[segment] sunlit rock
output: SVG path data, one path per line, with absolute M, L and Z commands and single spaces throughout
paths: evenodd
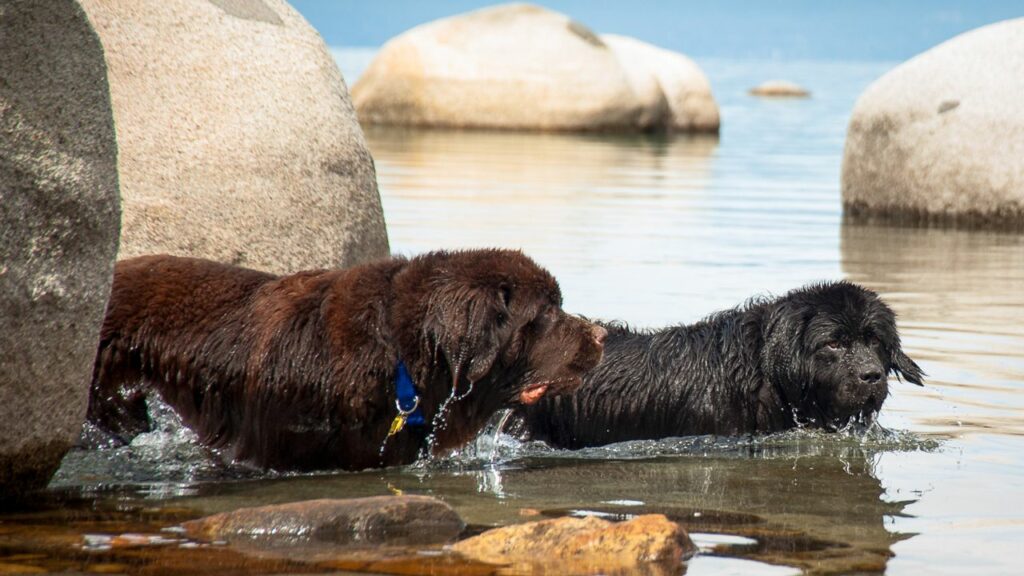
M 749 90 L 750 95 L 766 97 L 780 97 L 803 98 L 810 96 L 810 92 L 805 88 L 792 82 L 783 80 L 768 80 Z
M 347 266 L 389 254 L 373 163 L 340 73 L 320 36 L 284 0 L 160 0 L 81 0 L 97 30 L 106 54 L 119 151 L 118 164 L 124 210 L 120 258 L 155 252 L 199 256 L 282 273 L 311 268 Z
M 509 565 L 511 573 L 530 573 L 542 565 L 546 573 L 559 574 L 588 574 L 629 569 L 651 564 L 658 564 L 675 568 L 671 573 L 678 573 L 679 562 L 694 551 L 694 546 L 683 529 L 662 515 L 653 514 L 638 517 L 618 524 L 591 516 L 582 518 L 566 517 L 497 528 L 453 545 L 453 550 L 469 558 L 484 562 Z
M 119 209 L 116 142 L 102 47 L 83 10 L 71 0 L 0 2 L 0 262 L 0 500 L 45 486 L 79 433 L 85 416 L 93 359 L 110 288 L 118 241 Z
M 686 56 L 625 36 L 606 34 L 600 37 L 618 56 L 634 87 L 640 95 L 658 91 L 663 95 L 670 109 L 669 127 L 674 130 L 690 132 L 718 132 L 720 123 L 719 108 L 712 94 L 710 83 L 700 67 Z M 649 108 L 657 113 L 656 103 Z M 654 100 L 650 95 L 645 98 Z
M 445 543 L 454 540 L 465 526 L 453 508 L 438 499 L 425 496 L 382 496 L 377 497 L 350 499 L 319 499 L 276 505 L 240 509 L 187 522 L 183 525 L 187 534 L 193 537 L 233 541 L 249 539 L 304 539 L 342 544 L 385 544 L 420 545 Z
M 842 171 L 842 199 L 847 212 L 856 216 L 876 216 L 908 222 L 933 222 L 972 226 L 1024 227 L 1024 65 L 1024 18 L 990 25 L 962 34 L 909 60 L 873 83 L 859 98 L 849 124 Z
M 592 30 L 562 14 L 527 4 L 508 4 L 467 13 L 419 26 L 387 42 L 353 88 L 353 100 L 362 122 L 374 124 L 475 128 L 592 131 L 656 129 L 665 126 L 665 102 L 646 90 L 638 94 L 615 53 Z

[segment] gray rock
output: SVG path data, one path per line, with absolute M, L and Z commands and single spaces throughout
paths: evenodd
M 590 29 L 562 14 L 529 4 L 509 4 L 479 10 L 421 25 L 387 42 L 353 88 L 353 99 L 362 122 L 373 124 L 440 127 L 583 131 L 606 130 L 640 130 L 661 127 L 666 119 L 664 99 L 652 101 L 662 109 L 660 114 L 651 114 L 652 100 L 635 92 L 628 76 L 614 52 Z
M 0 4 L 0 168 L 0 499 L 44 487 L 80 431 L 87 405 L 89 385 L 100 326 L 110 290 L 113 263 L 117 252 L 120 214 L 116 166 L 117 150 L 102 47 L 83 10 L 72 0 L 8 0 Z
M 388 255 L 389 250 L 373 164 L 341 74 L 319 35 L 284 0 L 164 0 L 157 2 L 130 0 L 81 0 L 101 38 L 106 54 L 119 149 L 119 167 L 124 214 L 120 258 L 155 252 L 198 256 L 281 273 L 320 267 L 343 267 Z
M 842 169 L 842 197 L 846 212 L 852 216 L 911 222 L 930 222 L 971 226 L 1024 228 L 1024 65 L 1024 18 L 990 25 L 962 34 L 905 62 L 872 84 L 859 98 L 850 121 Z
M 291 541 L 296 539 L 344 544 L 386 544 L 390 545 L 437 544 L 453 541 L 464 528 L 464 523 L 454 510 L 442 501 L 426 496 L 382 496 L 351 499 L 323 499 L 241 509 L 202 518 L 183 525 L 187 533 L 194 537 L 232 541 L 254 539 L 266 540 L 285 539 Z

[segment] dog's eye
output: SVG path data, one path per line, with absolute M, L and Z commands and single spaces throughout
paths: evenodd
M 876 347 L 880 345 L 880 339 L 874 336 L 868 336 L 865 340 L 868 345 L 872 347 Z
M 828 350 L 837 351 L 842 348 L 842 343 L 837 340 L 833 340 L 826 343 L 825 346 Z

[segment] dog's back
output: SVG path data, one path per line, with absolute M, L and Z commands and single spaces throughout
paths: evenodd
M 604 360 L 584 378 L 584 385 L 575 394 L 548 398 L 518 410 L 520 432 L 530 439 L 544 441 L 556 447 L 575 449 L 631 440 L 657 438 L 697 433 L 733 433 L 743 426 L 744 412 L 738 405 L 725 410 L 714 401 L 729 396 L 728 391 L 720 390 L 728 353 L 720 347 L 724 339 L 720 336 L 737 323 L 740 312 L 730 311 L 693 325 L 672 327 L 652 332 L 636 331 L 617 325 L 608 326 Z
M 271 274 L 200 259 L 162 255 L 149 255 L 119 261 L 115 266 L 111 295 L 102 328 L 94 371 L 87 419 L 123 443 L 150 427 L 146 405 L 147 390 L 141 385 L 146 372 L 178 370 L 172 366 L 158 366 L 162 360 L 189 354 L 186 350 L 153 350 L 154 345 L 175 342 L 184 348 L 197 341 L 187 335 L 202 333 L 205 327 L 222 321 L 223 310 L 239 310 L 238 306 L 225 306 L 225 302 L 238 303 L 249 299 L 260 286 L 276 278 Z

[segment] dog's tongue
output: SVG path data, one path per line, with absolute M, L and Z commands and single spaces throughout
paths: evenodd
M 541 399 L 548 389 L 548 384 L 543 384 L 541 385 L 528 387 L 521 392 L 519 396 L 520 402 L 525 405 L 530 405 Z

